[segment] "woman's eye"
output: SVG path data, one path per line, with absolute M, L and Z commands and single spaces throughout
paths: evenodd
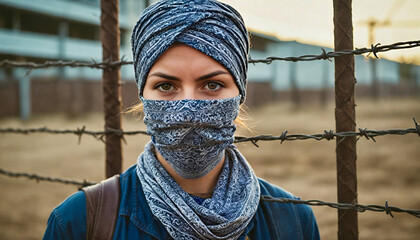
M 159 84 L 156 88 L 157 88 L 162 91 L 169 91 L 174 87 L 169 83 L 161 83 L 163 84 Z
M 218 90 L 221 86 L 221 84 L 216 82 L 209 82 L 206 84 L 206 88 L 208 88 L 210 90 Z

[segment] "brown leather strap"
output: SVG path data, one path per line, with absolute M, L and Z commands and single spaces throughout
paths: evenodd
M 119 208 L 120 192 L 119 175 L 116 175 L 95 185 L 86 187 L 82 189 L 85 193 L 86 198 L 87 224 L 86 240 L 111 240 L 113 237 L 114 230 Z

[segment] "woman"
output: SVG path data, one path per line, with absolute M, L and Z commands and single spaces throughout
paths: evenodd
M 230 6 L 211 0 L 165 0 L 148 7 L 142 14 L 132 33 L 132 45 L 135 73 L 144 112 L 144 121 L 152 139 L 145 147 L 136 164 L 120 176 L 121 198 L 113 239 L 315 239 L 319 239 L 318 229 L 311 209 L 306 205 L 283 204 L 260 201 L 260 195 L 285 198 L 296 198 L 291 194 L 256 177 L 253 171 L 239 151 L 233 144 L 235 128 L 234 120 L 238 117 L 240 105 L 245 100 L 246 86 L 247 58 L 249 50 L 248 36 L 241 15 Z M 70 197 L 54 210 L 50 217 L 44 239 L 86 239 L 86 206 L 84 193 L 80 191 Z

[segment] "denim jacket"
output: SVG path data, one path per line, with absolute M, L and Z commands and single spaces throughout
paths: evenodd
M 246 235 L 250 239 L 261 239 L 265 240 L 272 239 L 305 240 L 320 239 L 317 225 L 312 211 L 309 206 L 301 204 L 290 204 L 260 201 L 259 206 L 255 215 L 243 234 L 240 239 L 245 239 Z M 136 173 L 135 164 L 120 176 L 121 194 L 119 211 L 114 233 L 113 240 L 122 239 L 172 239 L 160 221 L 153 215 L 147 203 L 140 183 Z M 43 239 L 86 239 L 86 205 L 84 191 L 78 191 L 67 199 L 53 210 L 49 218 L 47 227 Z M 259 179 L 261 194 L 281 198 L 289 198 L 298 199 L 286 191 L 263 180 Z

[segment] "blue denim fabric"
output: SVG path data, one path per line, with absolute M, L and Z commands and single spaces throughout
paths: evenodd
M 283 240 L 315 240 L 320 239 L 317 225 L 314 216 L 310 207 L 302 204 L 298 205 L 268 202 L 261 201 L 256 214 L 240 239 L 244 239 L 246 235 L 251 239 L 256 239 L 267 240 L 272 239 Z M 154 217 L 148 206 L 136 173 L 136 168 L 133 166 L 120 176 L 121 192 L 121 199 L 119 211 L 119 215 L 116 225 L 113 239 L 146 239 L 170 239 L 169 235 L 162 224 Z M 86 210 L 85 197 L 83 192 L 79 191 L 71 196 L 57 207 L 53 211 L 48 221 L 48 225 L 43 239 L 47 240 L 52 239 L 85 239 L 86 229 Z M 261 179 L 259 181 L 262 195 L 268 195 L 281 198 L 290 198 L 297 199 L 292 194 Z

